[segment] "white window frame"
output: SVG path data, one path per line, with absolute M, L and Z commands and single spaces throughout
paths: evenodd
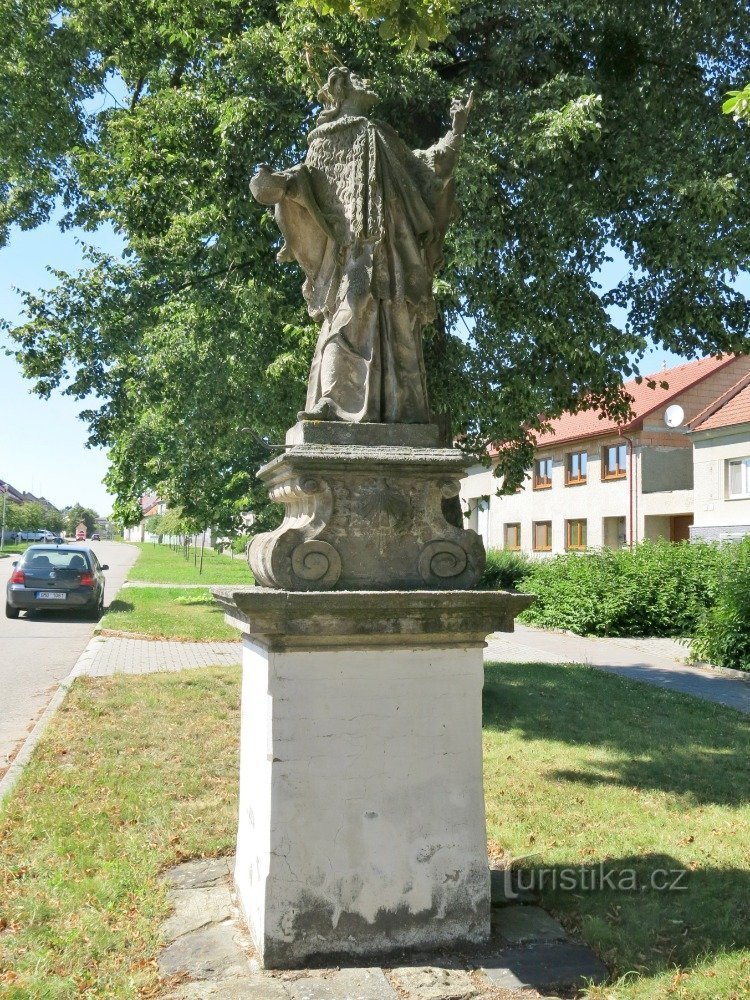
M 750 498 L 750 457 L 745 457 L 734 459 L 727 459 L 725 472 L 726 478 L 726 487 L 725 494 L 727 499 L 746 499 Z M 732 489 L 732 466 L 740 466 L 741 491 L 735 493 Z

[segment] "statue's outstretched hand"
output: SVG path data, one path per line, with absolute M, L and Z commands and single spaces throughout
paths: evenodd
M 452 122 L 452 131 L 457 135 L 463 135 L 465 130 L 469 115 L 473 107 L 474 99 L 473 91 L 472 90 L 464 100 L 457 98 L 452 101 L 450 111 Z
M 251 179 L 250 184 L 251 193 L 256 200 L 265 205 L 272 205 L 281 201 L 285 195 L 288 183 L 286 174 L 273 172 L 268 164 L 263 163 L 259 165 L 255 174 Z

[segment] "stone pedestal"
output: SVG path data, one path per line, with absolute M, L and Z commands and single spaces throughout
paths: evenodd
M 437 430 L 433 425 L 355 424 L 302 420 L 287 433 L 287 451 L 263 467 L 258 475 L 268 486 L 270 498 L 285 505 L 285 519 L 277 530 L 255 536 L 249 549 L 249 563 L 259 585 L 295 591 L 434 588 L 469 589 L 477 584 L 483 571 L 485 555 L 481 537 L 464 527 L 457 501 L 461 479 L 470 461 L 459 449 L 437 447 Z
M 434 948 L 486 941 L 490 925 L 490 887 L 486 848 L 482 777 L 481 700 L 484 637 L 491 631 L 513 629 L 513 618 L 532 600 L 526 596 L 477 591 L 288 592 L 261 588 L 214 587 L 212 591 L 232 624 L 243 632 L 243 670 L 240 809 L 235 880 L 262 963 L 269 968 L 296 967 L 312 960 L 383 954 L 407 948 Z

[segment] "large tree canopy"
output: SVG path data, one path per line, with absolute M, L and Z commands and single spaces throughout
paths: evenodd
M 528 465 L 533 432 L 560 411 L 596 404 L 613 414 L 627 410 L 619 379 L 635 373 L 628 357 L 644 353 L 648 338 L 681 354 L 750 349 L 750 306 L 732 279 L 750 264 L 750 213 L 746 132 L 720 111 L 723 96 L 750 78 L 750 9 L 745 2 L 555 0 L 464 4 L 451 18 L 446 38 L 427 49 L 393 43 L 379 21 L 317 12 L 330 5 L 284 2 L 137 0 L 1 0 L 0 227 L 37 225 L 58 201 L 66 207 L 65 224 L 92 229 L 110 223 L 127 243 L 123 260 L 91 251 L 87 270 L 60 275 L 52 292 L 27 295 L 28 322 L 12 331 L 24 371 L 43 396 L 57 388 L 81 398 L 93 393 L 98 403 L 86 413 L 92 442 L 109 446 L 119 513 L 133 517 L 140 492 L 153 487 L 197 520 L 227 523 L 248 501 L 257 464 L 268 455 L 258 437 L 278 441 L 300 407 L 316 329 L 303 308 L 300 270 L 274 262 L 280 239 L 272 218 L 248 193 L 253 166 L 264 160 L 281 169 L 303 158 L 306 133 L 316 117 L 315 92 L 330 65 L 341 61 L 371 77 L 382 98 L 378 113 L 416 147 L 430 144 L 445 128 L 451 95 L 472 87 L 477 97 L 457 181 L 464 214 L 449 233 L 445 267 L 436 284 L 441 313 L 425 342 L 432 405 L 445 428 L 480 455 L 488 442 L 506 442 L 501 461 L 510 488 Z M 627 260 L 631 273 L 610 291 L 598 288 L 595 276 L 613 248 Z M 612 325 L 611 306 L 627 309 L 625 332 Z M 377 12 L 378 3 L 334 7 Z

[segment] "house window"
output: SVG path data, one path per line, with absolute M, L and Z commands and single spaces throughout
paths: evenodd
M 750 458 L 742 458 L 744 459 L 731 460 L 727 461 L 727 496 L 730 498 L 750 497 Z
M 550 521 L 541 521 L 533 523 L 533 547 L 534 551 L 550 551 L 552 547 L 552 525 Z
M 552 457 L 541 458 L 536 460 L 534 466 L 533 487 L 535 490 L 551 488 L 552 483 Z
M 566 521 L 566 550 L 580 551 L 586 549 L 587 535 L 587 524 L 586 520 L 576 519 Z
M 602 462 L 602 479 L 607 480 L 625 478 L 627 470 L 627 447 L 624 443 L 615 445 L 608 446 L 603 449 Z
M 583 451 L 569 453 L 566 457 L 566 485 L 575 485 L 587 483 L 587 452 Z
M 521 527 L 520 523 L 507 523 L 504 527 L 504 548 L 513 551 L 519 551 L 521 547 Z

